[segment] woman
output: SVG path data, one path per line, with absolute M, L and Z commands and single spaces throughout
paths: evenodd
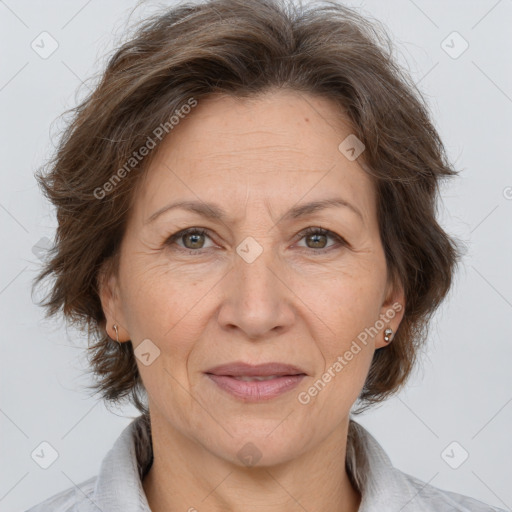
M 346 7 L 329 2 L 305 8 L 275 0 L 216 0 L 177 6 L 150 19 L 113 55 L 97 88 L 79 107 L 46 174 L 37 175 L 44 191 L 56 207 L 59 222 L 55 249 L 35 284 L 52 275 L 56 279 L 45 304 L 49 315 L 62 311 L 92 333 L 91 366 L 104 399 L 115 403 L 128 395 L 142 414 L 125 429 L 105 459 L 98 475 L 45 501 L 30 510 L 185 511 L 302 511 L 497 510 L 472 498 L 436 488 L 394 468 L 376 440 L 350 417 L 398 392 L 410 373 L 431 317 L 449 290 L 460 252 L 456 242 L 444 232 L 434 217 L 439 181 L 454 174 L 420 95 L 391 58 L 389 40 L 376 27 Z

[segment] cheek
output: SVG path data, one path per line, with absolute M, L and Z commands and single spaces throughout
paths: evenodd
M 207 280 L 201 280 L 189 273 L 177 271 L 170 266 L 168 260 L 158 263 L 150 262 L 148 257 L 133 260 L 132 264 L 125 267 L 131 270 L 124 275 L 125 284 L 122 302 L 129 329 L 134 335 L 132 339 L 136 341 L 147 337 L 162 341 L 173 336 L 173 332 L 180 331 L 183 325 L 190 325 L 190 318 L 194 316 L 194 311 L 208 291 L 211 286 Z
M 180 276 L 166 271 L 161 267 L 153 267 L 142 274 L 132 274 L 129 294 L 126 310 L 134 350 L 136 355 L 147 351 L 144 347 L 148 346 L 151 354 L 151 363 L 146 366 L 142 357 L 137 357 L 136 361 L 141 377 L 150 399 L 172 410 L 179 410 L 189 406 L 190 397 L 185 390 L 190 388 L 189 375 L 189 357 L 204 329 L 205 316 L 201 309 L 201 298 L 206 293 L 198 283 L 185 282 Z
M 339 271 L 316 281 L 316 287 L 304 281 L 297 281 L 297 295 L 301 296 L 306 304 L 310 305 L 311 310 L 324 325 L 327 336 L 322 338 L 323 350 L 328 356 L 338 355 L 341 350 L 367 328 L 374 325 L 379 316 L 382 293 L 385 281 L 379 270 L 378 264 L 372 268 L 362 268 L 357 271 Z
M 310 379 L 309 386 L 302 390 L 298 398 L 298 407 L 306 424 L 306 428 L 312 436 L 322 436 L 345 419 L 360 394 L 367 376 L 374 350 L 368 345 L 360 344 L 359 348 L 351 348 L 351 342 L 338 343 L 338 348 L 327 357 L 328 361 L 323 372 Z M 321 424 L 317 419 L 322 418 Z

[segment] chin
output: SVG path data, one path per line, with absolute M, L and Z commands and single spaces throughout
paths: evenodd
M 305 447 L 303 436 L 299 435 L 296 436 L 288 434 L 287 435 L 269 434 L 275 426 L 269 429 L 267 421 L 263 426 L 255 426 L 246 432 L 239 431 L 232 436 L 226 435 L 223 440 L 219 442 L 213 450 L 210 444 L 208 449 L 212 451 L 216 456 L 224 459 L 241 467 L 254 468 L 260 468 L 279 465 L 291 461 L 301 454 Z M 296 449 L 300 446 L 301 450 Z

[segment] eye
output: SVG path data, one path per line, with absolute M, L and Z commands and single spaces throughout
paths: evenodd
M 318 252 L 323 253 L 337 246 L 347 246 L 349 245 L 342 237 L 331 231 L 318 227 L 310 227 L 298 233 L 297 238 L 300 240 L 305 239 L 306 243 L 305 250 L 310 249 L 310 252 Z M 178 232 L 172 235 L 166 240 L 165 245 L 171 246 L 177 244 L 179 250 L 187 251 L 191 253 L 199 254 L 214 246 L 205 246 L 205 237 L 211 240 L 206 229 L 192 227 Z M 328 245 L 329 238 L 333 239 L 336 243 Z M 321 249 L 327 249 L 322 252 Z
M 209 237 L 206 230 L 201 228 L 188 228 L 172 235 L 165 241 L 166 245 L 171 245 L 179 241 L 183 243 L 183 245 L 178 244 L 178 247 L 184 250 L 188 250 L 191 252 L 201 252 L 202 249 L 205 249 L 204 242 L 205 237 Z
M 299 240 L 305 239 L 306 243 L 306 248 L 314 251 L 317 249 L 330 249 L 337 244 L 327 246 L 329 238 L 333 239 L 341 245 L 348 245 L 346 241 L 342 237 L 331 231 L 318 227 L 310 227 L 298 234 Z

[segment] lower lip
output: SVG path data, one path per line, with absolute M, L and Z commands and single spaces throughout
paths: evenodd
M 278 377 L 264 381 L 246 381 L 238 380 L 230 376 L 206 374 L 215 384 L 225 391 L 236 397 L 245 401 L 255 402 L 267 400 L 275 398 L 295 388 L 305 376 L 305 374 L 284 376 Z

